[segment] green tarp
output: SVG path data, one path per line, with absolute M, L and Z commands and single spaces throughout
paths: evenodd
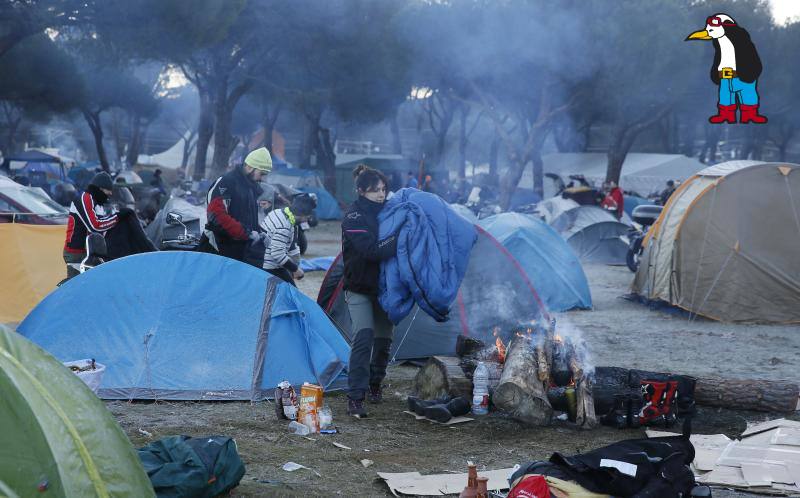
M 104 405 L 79 378 L 49 354 L 23 337 L 0 325 L 0 444 L 0 493 L 10 495 L 52 497 L 152 497 L 155 493 L 131 443 Z

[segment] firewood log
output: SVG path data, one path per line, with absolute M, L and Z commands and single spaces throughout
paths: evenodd
M 458 357 L 433 356 L 428 361 L 418 372 L 414 380 L 413 390 L 417 396 L 423 399 L 433 399 L 445 396 L 454 397 L 465 396 L 471 400 L 472 394 L 472 382 L 464 373 L 461 367 L 461 361 Z
M 695 387 L 695 400 L 698 405 L 723 407 L 732 409 L 787 413 L 796 411 L 798 407 L 798 398 L 800 391 L 797 383 L 785 381 L 745 380 L 705 378 L 698 378 Z
M 552 418 L 553 410 L 547 398 L 547 390 L 544 383 L 538 380 L 537 356 L 534 351 L 534 346 L 528 337 L 517 337 L 509 344 L 506 360 L 501 378 L 492 398 L 494 404 L 497 408 L 506 412 L 516 419 L 529 424 L 545 426 L 550 424 Z

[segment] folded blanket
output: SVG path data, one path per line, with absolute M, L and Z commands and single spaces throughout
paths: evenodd
M 396 257 L 384 261 L 381 266 L 379 301 L 393 323 L 397 324 L 409 314 L 415 304 L 438 321 L 446 321 L 452 304 L 455 300 L 467 267 L 470 251 L 477 239 L 477 232 L 474 225 L 459 215 L 444 201 L 438 196 L 411 188 L 399 190 L 388 202 L 379 215 L 380 240 L 397 233 L 398 237 Z

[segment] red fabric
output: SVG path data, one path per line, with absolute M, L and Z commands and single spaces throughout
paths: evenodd
M 551 496 L 547 483 L 544 477 L 540 475 L 528 475 L 523 478 L 508 494 L 507 498 L 550 498 Z
M 617 210 L 617 217 L 621 219 L 624 209 L 624 197 L 622 192 L 619 187 L 615 187 L 611 190 L 610 195 L 616 204 Z
M 224 230 L 231 238 L 239 240 L 248 240 L 248 235 L 241 223 L 228 214 L 222 197 L 217 197 L 212 199 L 207 208 L 208 213 L 214 217 L 216 224 Z

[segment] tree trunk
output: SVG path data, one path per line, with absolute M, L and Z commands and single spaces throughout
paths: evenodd
M 206 168 L 208 149 L 214 130 L 214 122 L 213 105 L 210 96 L 207 91 L 198 88 L 200 99 L 200 111 L 198 125 L 194 171 L 194 180 L 202 180 L 206 175 Z
M 215 125 L 214 140 L 214 151 L 212 161 L 212 177 L 216 177 L 224 174 L 228 167 L 228 162 L 232 151 L 237 142 L 231 134 L 232 109 L 228 104 L 228 93 L 227 82 L 219 82 L 214 95 L 214 100 L 213 104 Z
M 707 125 L 705 128 L 705 141 L 702 153 L 701 154 L 701 162 L 708 164 L 712 164 L 716 162 L 717 149 L 721 130 L 719 125 Z
M 15 119 L 10 119 L 7 123 L 7 129 L 6 138 L 2 146 L 2 151 L 4 156 L 9 156 L 14 152 L 16 144 L 16 137 L 19 126 L 22 120 L 21 116 Z
M 110 130 L 115 152 L 114 161 L 115 164 L 122 164 L 122 159 L 126 153 L 126 145 L 122 136 L 122 124 L 121 124 L 123 112 L 121 109 L 113 109 L 110 111 L 111 119 L 111 123 Z
M 272 108 L 268 103 L 264 103 L 262 109 L 263 113 L 262 122 L 264 137 L 262 145 L 268 149 L 272 155 L 273 152 L 273 135 L 276 123 L 283 107 L 279 104 Z
M 798 396 L 800 392 L 796 383 L 785 381 L 744 380 L 704 378 L 698 378 L 695 389 L 695 401 L 699 405 L 758 411 L 787 413 L 796 411 L 798 405 Z
M 606 181 L 612 181 L 619 185 L 622 167 L 626 157 L 638 133 L 630 126 L 620 126 L 615 129 L 612 140 L 607 153 L 607 166 Z
M 460 118 L 459 138 L 458 149 L 458 178 L 466 178 L 466 151 L 468 143 L 467 120 L 470 111 L 468 106 L 463 105 L 461 109 Z
M 94 139 L 96 150 L 102 169 L 107 172 L 110 172 L 110 168 L 108 159 L 103 142 L 103 135 L 102 124 L 100 118 L 100 112 L 91 112 L 87 110 L 83 110 L 82 113 L 92 133 Z
M 544 199 L 544 179 L 543 162 L 541 154 L 536 153 L 532 158 L 533 188 L 534 192 L 542 199 Z
M 413 391 L 417 397 L 427 400 L 439 398 L 446 396 L 455 397 L 466 397 L 471 400 L 472 396 L 472 382 L 465 374 L 460 364 L 460 359 L 456 357 L 438 356 L 433 356 L 428 361 L 418 372 L 414 380 Z
M 335 162 L 336 158 L 334 148 L 332 143 L 329 129 L 320 127 L 318 131 L 315 148 L 317 157 L 318 166 L 321 166 L 323 173 L 323 181 L 326 189 L 335 197 L 337 189 L 336 180 L 336 171 Z
M 553 410 L 548 400 L 546 386 L 538 377 L 538 365 L 537 358 L 532 341 L 527 337 L 516 337 L 509 345 L 502 376 L 493 396 L 493 403 L 500 409 L 507 412 L 516 419 L 529 424 L 544 426 L 549 425 L 553 414 Z
M 187 168 L 192 150 L 196 148 L 197 142 L 196 138 L 198 133 L 192 129 L 188 136 L 184 135 L 183 140 L 183 153 L 182 158 L 181 167 L 185 175 L 187 172 Z
M 499 135 L 495 132 L 493 140 L 491 142 L 489 154 L 489 175 L 495 178 L 498 176 L 498 162 L 500 139 Z
M 147 127 L 142 125 L 141 118 L 135 115 L 131 117 L 131 137 L 126 156 L 126 162 L 127 168 L 132 169 L 137 163 L 139 154 L 143 140 L 143 133 L 146 128 Z
M 402 154 L 402 144 L 401 137 L 398 120 L 398 110 L 392 116 L 390 120 L 390 128 L 392 136 L 392 153 L 398 155 Z

